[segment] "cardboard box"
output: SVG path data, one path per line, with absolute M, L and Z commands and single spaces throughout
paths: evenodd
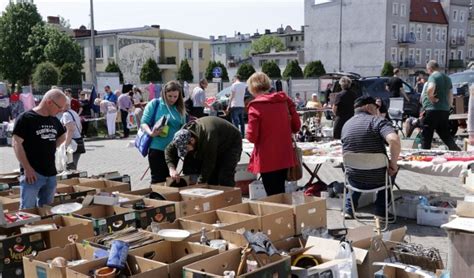
M 122 204 L 120 208 L 116 208 L 118 212 L 135 212 L 136 216 L 137 225 L 135 226 L 145 229 L 152 223 L 150 222 L 156 222 L 160 223 L 165 222 L 173 222 L 177 219 L 176 207 L 176 203 L 167 201 L 162 201 L 144 198 L 146 199 L 135 200 Z M 141 202 L 147 207 L 141 210 L 137 210 L 129 207 L 133 207 L 133 204 L 138 203 L 136 202 Z M 136 195 L 119 194 L 119 196 L 125 197 L 130 196 L 134 196 Z
M 20 199 L 18 198 L 12 198 L 1 196 L 0 197 L 0 203 L 4 204 L 3 205 L 3 209 L 6 210 L 11 211 L 15 211 L 19 210 L 20 206 Z
M 40 220 L 41 218 L 40 216 L 35 214 L 24 211 L 12 212 L 4 212 L 3 205 L 4 204 L 0 203 L 0 227 L 7 228 L 22 226 L 26 224 L 29 224 Z M 12 222 L 8 221 L 6 215 L 5 217 L 5 213 L 9 214 L 13 217 L 15 217 L 16 221 Z M 15 215 L 20 215 L 25 218 L 22 218 L 18 217 Z
M 449 246 L 448 257 L 448 269 L 452 277 L 471 277 L 474 270 L 474 250 L 472 247 L 474 243 L 474 218 L 457 217 L 448 223 L 443 225 L 442 228 L 446 229 L 448 233 Z
M 301 234 L 304 228 L 314 228 L 325 227 L 327 222 L 326 213 L 326 203 L 325 199 L 314 197 L 304 196 L 303 192 L 297 192 L 293 193 L 283 193 L 263 198 L 257 201 L 251 201 L 256 202 L 273 203 L 271 204 L 287 207 L 293 209 L 293 214 L 295 221 L 295 234 Z
M 127 273 L 128 271 L 124 270 L 126 277 L 133 278 L 149 278 L 164 277 L 168 277 L 168 270 L 166 265 L 162 263 L 156 261 L 150 260 L 140 257 L 133 256 L 129 255 L 127 258 L 127 262 L 129 266 L 132 273 Z M 95 270 L 106 266 L 107 258 L 102 258 L 96 260 L 90 261 L 86 263 L 71 267 L 67 268 L 66 272 L 68 278 L 91 278 L 90 273 L 95 271 Z
M 181 218 L 181 221 L 185 223 L 189 223 L 189 226 L 194 230 L 200 230 L 202 226 L 207 230 L 226 230 L 238 232 L 242 233 L 247 230 L 255 232 L 259 225 L 259 219 L 255 216 L 249 215 L 224 211 L 212 211 L 203 213 Z
M 58 181 L 66 180 L 76 178 L 85 178 L 89 175 L 87 175 L 87 171 L 70 170 L 66 172 L 67 173 L 57 175 L 56 178 Z
M 53 223 L 57 225 L 58 229 L 51 231 L 43 232 L 44 238 L 47 248 L 58 247 L 62 247 L 70 243 L 68 239 L 69 235 L 77 235 L 78 239 L 77 239 L 79 243 L 84 239 L 94 236 L 94 232 L 93 225 L 92 221 L 87 219 L 77 218 L 70 216 L 63 216 L 57 215 L 52 218 L 45 219 L 37 222 L 32 225 L 37 225 Z
M 274 205 L 270 203 L 242 203 L 217 210 L 220 211 L 225 211 L 245 214 L 257 216 L 259 221 L 259 226 L 258 230 L 268 235 L 271 241 L 275 241 L 294 236 L 295 232 L 293 217 L 293 212 L 290 208 Z
M 10 172 L 8 173 L 1 173 L 0 176 L 0 183 L 8 184 L 8 185 L 12 186 L 20 184 L 19 183 L 20 172 Z
M 93 260 L 95 248 L 89 245 L 85 245 L 77 243 L 75 244 L 69 244 L 63 247 L 56 247 L 42 251 L 35 255 L 30 255 L 23 257 L 23 262 L 25 277 L 32 278 L 40 278 L 44 277 L 53 278 L 66 278 L 66 268 L 60 268 L 50 267 L 49 261 L 57 257 L 64 257 L 67 261 L 80 260 Z
M 241 255 L 242 249 L 233 249 L 214 256 L 183 267 L 183 278 L 208 277 L 219 277 L 223 278 L 224 271 L 233 271 L 237 272 L 241 259 Z M 248 273 L 244 273 L 238 276 L 234 276 L 237 278 L 241 277 L 250 278 L 273 277 L 290 277 L 290 257 L 286 256 L 281 256 L 275 255 L 269 258 L 265 258 L 259 255 L 260 258 L 266 262 L 264 266 Z
M 131 234 L 140 232 L 142 237 L 139 238 L 140 242 L 135 241 L 129 244 L 129 250 L 135 249 L 148 244 L 160 241 L 163 239 L 155 233 L 141 229 L 131 228 L 132 230 L 125 235 L 131 235 Z M 109 236 L 113 235 L 117 236 L 117 232 L 113 232 L 115 233 L 110 233 L 99 235 L 84 239 L 83 242 L 86 242 L 91 245 L 98 248 L 107 250 L 110 249 L 113 240 L 108 240 L 104 243 L 104 238 L 108 238 Z
M 382 262 L 378 263 L 374 263 L 374 264 L 383 268 L 375 273 L 375 277 L 386 278 L 431 278 L 435 277 L 432 273 L 424 271 L 420 268 L 415 266 L 402 264 L 403 263 L 385 263 Z
M 227 241 L 227 250 L 245 247 L 248 243 L 244 236 L 241 234 L 236 232 L 224 230 L 220 230 L 216 231 L 208 231 L 206 232 L 206 236 L 210 242 L 210 240 L 218 239 L 222 239 Z M 185 239 L 186 242 L 200 243 L 201 233 L 197 233 Z
M 83 208 L 80 210 L 73 213 L 73 216 L 77 217 L 91 220 L 93 224 L 94 228 L 94 234 L 97 235 L 119 231 L 127 227 L 135 227 L 136 223 L 135 216 L 134 212 L 123 213 L 119 213 L 120 208 L 115 206 L 109 206 L 94 205 L 87 207 Z
M 169 277 L 176 277 L 178 278 L 182 276 L 182 267 L 201 260 L 219 254 L 217 249 L 188 242 L 179 242 L 162 241 L 144 246 L 130 251 L 128 254 L 143 257 L 166 264 L 168 268 Z
M 125 192 L 130 191 L 130 184 L 126 183 L 111 181 L 107 180 L 103 180 L 79 178 L 72 178 L 74 179 L 63 180 L 59 181 L 58 184 L 75 185 L 80 185 L 86 187 L 94 188 L 102 192 Z
M 55 201 L 56 202 L 63 202 L 69 200 L 75 200 L 79 198 L 84 197 L 87 195 L 92 195 L 96 193 L 96 189 L 94 188 L 81 186 L 79 185 L 71 185 L 61 184 L 59 183 L 56 188 Z
M 194 235 L 199 235 L 200 237 L 201 229 L 201 225 L 197 225 L 196 226 L 194 222 L 187 221 L 183 221 L 182 219 L 178 219 L 171 223 L 160 223 L 159 225 L 160 229 L 177 229 L 186 230 L 190 232 L 192 237 Z M 148 227 L 148 230 L 150 230 L 150 227 Z M 207 229 L 206 229 L 206 231 L 211 231 Z
M 20 234 L 19 226 L 14 228 L 6 229 L 0 228 L 0 235 L 7 235 L 7 237 L 0 240 L 0 272 L 9 269 L 14 269 L 22 266 L 22 257 L 45 249 L 46 248 L 43 237 L 42 233 Z

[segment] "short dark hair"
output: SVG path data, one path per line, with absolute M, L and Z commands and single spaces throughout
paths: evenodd
M 237 73 L 234 77 L 239 80 L 241 79 L 241 76 L 238 74 Z
M 393 71 L 394 74 L 398 74 L 400 70 L 398 69 L 400 68 L 394 68 Z

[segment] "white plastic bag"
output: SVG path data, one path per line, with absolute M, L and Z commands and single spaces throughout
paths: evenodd
M 266 197 L 267 195 L 262 181 L 260 180 L 255 180 L 249 184 L 249 199 L 254 200 L 255 200 Z
M 68 160 L 66 151 L 66 147 L 64 143 L 63 143 L 56 149 L 55 160 L 55 165 L 58 172 L 61 172 L 66 170 L 67 162 Z
M 137 127 L 137 123 L 136 121 L 134 112 L 129 112 L 127 116 L 127 128 L 130 129 L 135 128 Z
M 339 264 L 339 277 L 342 278 L 358 278 L 357 265 L 356 260 L 355 253 L 350 243 L 344 241 L 340 243 L 340 247 L 338 253 L 336 254 L 335 259 L 340 259 L 344 260 L 344 263 Z

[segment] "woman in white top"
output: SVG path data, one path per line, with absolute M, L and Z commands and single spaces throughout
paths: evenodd
M 79 115 L 75 111 L 71 109 L 69 98 L 67 104 L 67 109 L 62 115 L 60 120 L 63 125 L 66 129 L 66 138 L 65 143 L 67 148 L 73 140 L 76 142 L 76 149 L 73 155 L 73 162 L 68 164 L 67 167 L 68 170 L 76 170 L 77 168 L 78 162 L 81 154 L 85 152 L 84 143 L 83 139 L 81 136 L 82 128 L 81 121 Z
M 94 102 L 94 104 L 100 107 L 100 112 L 104 114 L 106 120 L 108 135 L 109 138 L 115 138 L 115 134 L 116 128 L 115 126 L 117 114 L 117 110 L 116 105 L 112 102 L 98 98 L 96 98 Z

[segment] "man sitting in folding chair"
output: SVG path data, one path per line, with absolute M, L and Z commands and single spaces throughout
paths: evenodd
M 343 149 L 343 154 L 353 153 L 386 154 L 385 142 L 389 143 L 390 153 L 390 161 L 384 160 L 384 165 L 388 165 L 388 173 L 392 181 L 398 169 L 397 162 L 401 147 L 400 138 L 389 121 L 381 117 L 377 117 L 377 106 L 374 98 L 367 96 L 362 96 L 355 100 L 355 115 L 346 122 L 342 130 L 342 134 L 341 138 Z M 371 167 L 363 167 L 351 168 L 349 164 L 345 166 L 345 173 L 348 184 L 355 189 L 366 190 L 372 190 L 376 188 L 382 188 L 377 193 L 377 198 L 375 204 L 375 215 L 385 219 L 386 215 L 385 213 L 391 198 L 390 194 L 386 201 L 385 190 L 386 184 L 390 184 L 390 192 L 392 183 L 387 180 L 387 167 L 366 170 Z M 361 193 L 353 191 L 352 197 L 355 208 L 351 208 L 350 193 L 346 201 L 346 211 L 345 218 L 353 218 Z M 371 161 L 367 161 L 367 166 L 371 163 Z

